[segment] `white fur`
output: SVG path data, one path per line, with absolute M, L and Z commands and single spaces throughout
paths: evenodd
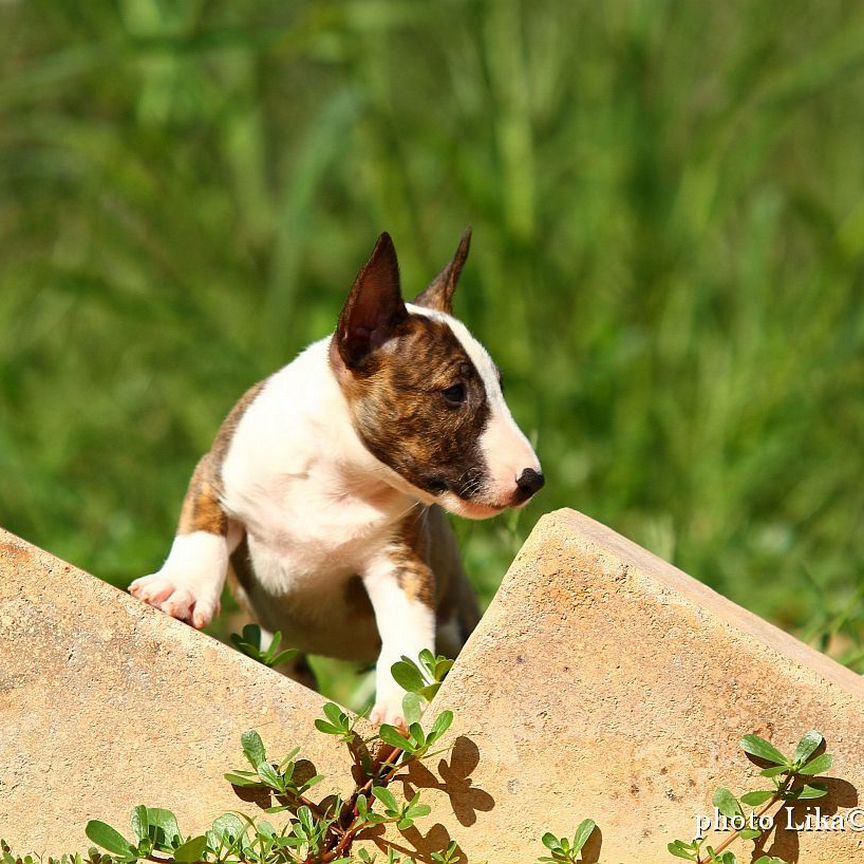
M 390 669 L 404 654 L 417 662 L 422 649 L 433 649 L 435 637 L 435 612 L 420 602 L 409 598 L 399 585 L 396 571 L 386 553 L 371 560 L 364 575 L 364 583 L 374 609 L 382 646 L 376 669 L 376 703 L 371 718 L 372 722 L 398 724 L 401 720 L 404 691 L 393 679 Z

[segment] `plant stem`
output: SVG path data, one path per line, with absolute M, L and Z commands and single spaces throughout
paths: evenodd
M 790 775 L 786 779 L 781 787 L 777 791 L 774 796 L 770 799 L 756 815 L 756 822 L 777 802 L 782 800 L 794 777 Z M 714 857 L 718 856 L 737 840 L 744 829 L 742 828 L 734 832 L 714 850 Z M 711 857 L 702 859 L 701 855 L 695 864 L 709 864 Z

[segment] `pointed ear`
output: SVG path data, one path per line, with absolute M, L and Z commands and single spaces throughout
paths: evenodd
M 392 336 L 397 326 L 409 316 L 401 296 L 398 262 L 394 245 L 390 235 L 386 232 L 381 234 L 370 258 L 358 274 L 341 314 L 336 333 L 336 347 L 345 365 L 351 370 L 361 367 L 369 355 Z
M 415 304 L 448 314 L 452 314 L 452 299 L 463 267 L 469 252 L 472 230 L 470 226 L 465 229 L 455 254 L 452 260 L 423 292 L 414 300 Z

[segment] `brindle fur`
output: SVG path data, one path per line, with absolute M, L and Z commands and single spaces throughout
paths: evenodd
M 434 494 L 443 485 L 470 500 L 476 478 L 485 471 L 485 462 L 478 443 L 489 414 L 485 390 L 479 373 L 446 323 L 413 313 L 399 325 L 386 353 L 377 351 L 367 359 L 362 370 L 346 380 L 345 387 L 355 427 L 366 447 L 380 460 L 416 486 Z M 460 382 L 467 390 L 467 405 L 455 409 L 447 404 L 441 392 Z

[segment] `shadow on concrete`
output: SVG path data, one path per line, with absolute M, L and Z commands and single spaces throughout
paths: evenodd
M 477 822 L 477 812 L 489 812 L 495 805 L 494 799 L 488 793 L 474 785 L 470 776 L 480 763 L 480 753 L 475 743 L 465 736 L 461 736 L 456 739 L 448 757 L 440 760 L 437 767 L 438 777 L 421 762 L 411 763 L 404 772 L 395 777 L 393 783 L 402 783 L 402 795 L 409 800 L 419 790 L 434 789 L 445 793 L 460 824 L 467 827 Z M 383 852 L 390 848 L 423 864 L 433 864 L 432 853 L 444 853 L 452 841 L 458 841 L 459 837 L 452 837 L 444 825 L 436 822 L 424 833 L 415 826 L 400 832 L 404 841 L 386 837 L 383 828 L 375 832 L 364 832 L 364 839 L 372 839 Z M 457 845 L 462 864 L 469 864 L 468 855 Z
M 767 832 L 756 842 L 751 861 L 755 861 L 763 855 L 771 855 L 793 864 L 799 861 L 801 832 L 843 830 L 836 826 L 835 819 L 842 809 L 853 808 L 858 805 L 859 797 L 856 787 L 844 780 L 832 777 L 807 778 L 809 783 L 825 787 L 829 793 L 823 798 L 784 804 L 775 816 L 773 829 Z
M 406 843 L 391 839 L 385 839 L 383 827 L 374 834 L 364 833 L 363 838 L 373 840 L 380 849 L 385 852 L 391 849 L 396 852 L 409 857 L 420 864 L 434 864 L 432 853 L 444 853 L 455 838 L 451 837 L 447 828 L 439 823 L 435 823 L 424 835 L 416 826 L 401 832 Z M 468 857 L 457 844 L 457 859 L 462 864 L 470 864 Z
M 584 864 L 598 864 L 600 856 L 603 838 L 601 828 L 597 826 L 586 843 L 581 852 L 581 856 L 580 861 Z
M 470 775 L 479 766 L 480 754 L 476 744 L 465 736 L 459 736 L 455 741 L 448 760 L 443 758 L 438 764 L 438 778 L 422 763 L 412 763 L 408 768 L 407 775 L 396 778 L 404 784 L 404 793 L 407 798 L 412 797 L 417 789 L 436 789 L 448 795 L 454 814 L 462 826 L 470 827 L 477 821 L 477 812 L 488 812 L 493 809 L 495 802 L 491 795 L 474 785 Z

